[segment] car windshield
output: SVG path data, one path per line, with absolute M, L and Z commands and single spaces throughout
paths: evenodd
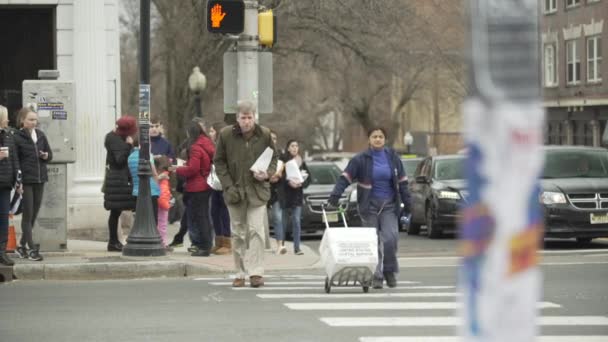
M 580 151 L 573 150 L 571 151 L 547 151 L 543 178 L 576 178 L 580 177 L 591 178 L 603 178 L 608 177 L 608 152 L 602 151 Z
M 451 159 L 441 159 L 436 161 L 435 171 L 434 178 L 438 180 L 455 180 L 464 179 L 463 172 L 463 158 L 455 158 Z
M 417 167 L 423 159 L 402 159 L 402 163 L 406 174 L 408 176 L 413 176 L 415 173 Z
M 311 184 L 322 185 L 330 185 L 335 184 L 341 175 L 341 171 L 337 165 L 331 164 L 309 164 L 308 167 L 310 173 L 311 179 Z

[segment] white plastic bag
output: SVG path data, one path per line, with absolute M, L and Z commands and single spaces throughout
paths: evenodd
M 212 164 L 211 169 L 211 170 L 208 176 L 207 181 L 208 185 L 214 190 L 218 191 L 222 191 L 222 185 L 216 173 L 214 164 L 213 166 Z

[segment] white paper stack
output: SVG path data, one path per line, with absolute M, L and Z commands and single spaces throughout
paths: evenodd
M 269 147 L 267 147 L 264 151 L 258 158 L 255 162 L 251 167 L 250 170 L 254 172 L 265 172 L 267 171 L 272 160 L 272 158 L 274 151 Z
M 300 171 L 299 166 L 296 160 L 292 159 L 286 163 L 285 166 L 286 174 L 286 178 L 288 181 L 291 180 L 301 183 L 305 182 L 301 172 Z

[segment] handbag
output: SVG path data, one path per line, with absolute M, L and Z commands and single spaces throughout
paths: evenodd
M 216 173 L 214 165 L 211 165 L 211 170 L 207 178 L 207 182 L 210 187 L 214 190 L 218 191 L 222 191 L 222 185 Z

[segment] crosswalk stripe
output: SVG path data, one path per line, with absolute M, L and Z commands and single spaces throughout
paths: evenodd
M 327 277 L 323 275 L 265 275 L 264 278 L 274 279 L 293 280 L 323 280 Z M 197 277 L 192 280 L 199 281 L 223 281 L 235 279 L 235 275 L 220 277 Z
M 283 303 L 286 307 L 292 310 L 425 310 L 448 309 L 456 309 L 460 307 L 460 303 L 454 302 L 352 302 L 348 303 L 336 302 L 324 303 Z M 562 306 L 549 302 L 538 302 L 538 309 L 559 308 Z
M 325 282 L 321 281 L 266 281 L 264 286 L 283 285 L 310 285 L 323 286 Z M 209 282 L 210 285 L 219 286 L 231 286 L 233 282 Z M 400 284 L 419 284 L 419 282 L 409 281 L 399 281 Z
M 323 299 L 340 298 L 344 299 L 357 298 L 426 298 L 451 297 L 458 297 L 459 293 L 449 292 L 435 292 L 427 293 L 429 292 L 411 293 L 395 293 L 388 292 L 384 293 L 351 293 L 329 294 L 292 294 L 288 293 L 284 294 L 257 294 L 257 298 L 268 299 L 292 299 L 296 298 L 317 299 Z
M 384 337 L 363 337 L 359 338 L 359 342 L 459 342 L 463 340 L 458 337 L 434 336 L 388 336 Z M 608 341 L 608 335 L 602 336 L 580 335 L 582 336 L 540 336 L 535 340 L 538 342 L 604 342 Z
M 257 288 L 243 287 L 237 288 L 233 288 L 233 290 L 242 291 L 294 291 L 298 290 L 299 291 L 306 290 L 323 291 L 324 289 L 322 285 L 317 284 L 316 288 L 311 286 L 305 287 L 300 287 L 278 286 L 266 286 Z M 454 289 L 454 286 L 402 286 L 391 289 L 390 291 L 401 290 L 433 290 L 450 289 Z M 356 287 L 345 287 L 340 289 L 340 291 L 346 290 L 349 291 L 361 291 L 361 287 L 360 286 Z
M 339 327 L 369 327 L 392 326 L 458 326 L 463 321 L 458 317 L 324 317 L 319 319 L 330 326 Z M 543 317 L 539 317 L 539 326 L 601 326 L 608 325 L 608 317 L 598 316 L 547 316 Z

